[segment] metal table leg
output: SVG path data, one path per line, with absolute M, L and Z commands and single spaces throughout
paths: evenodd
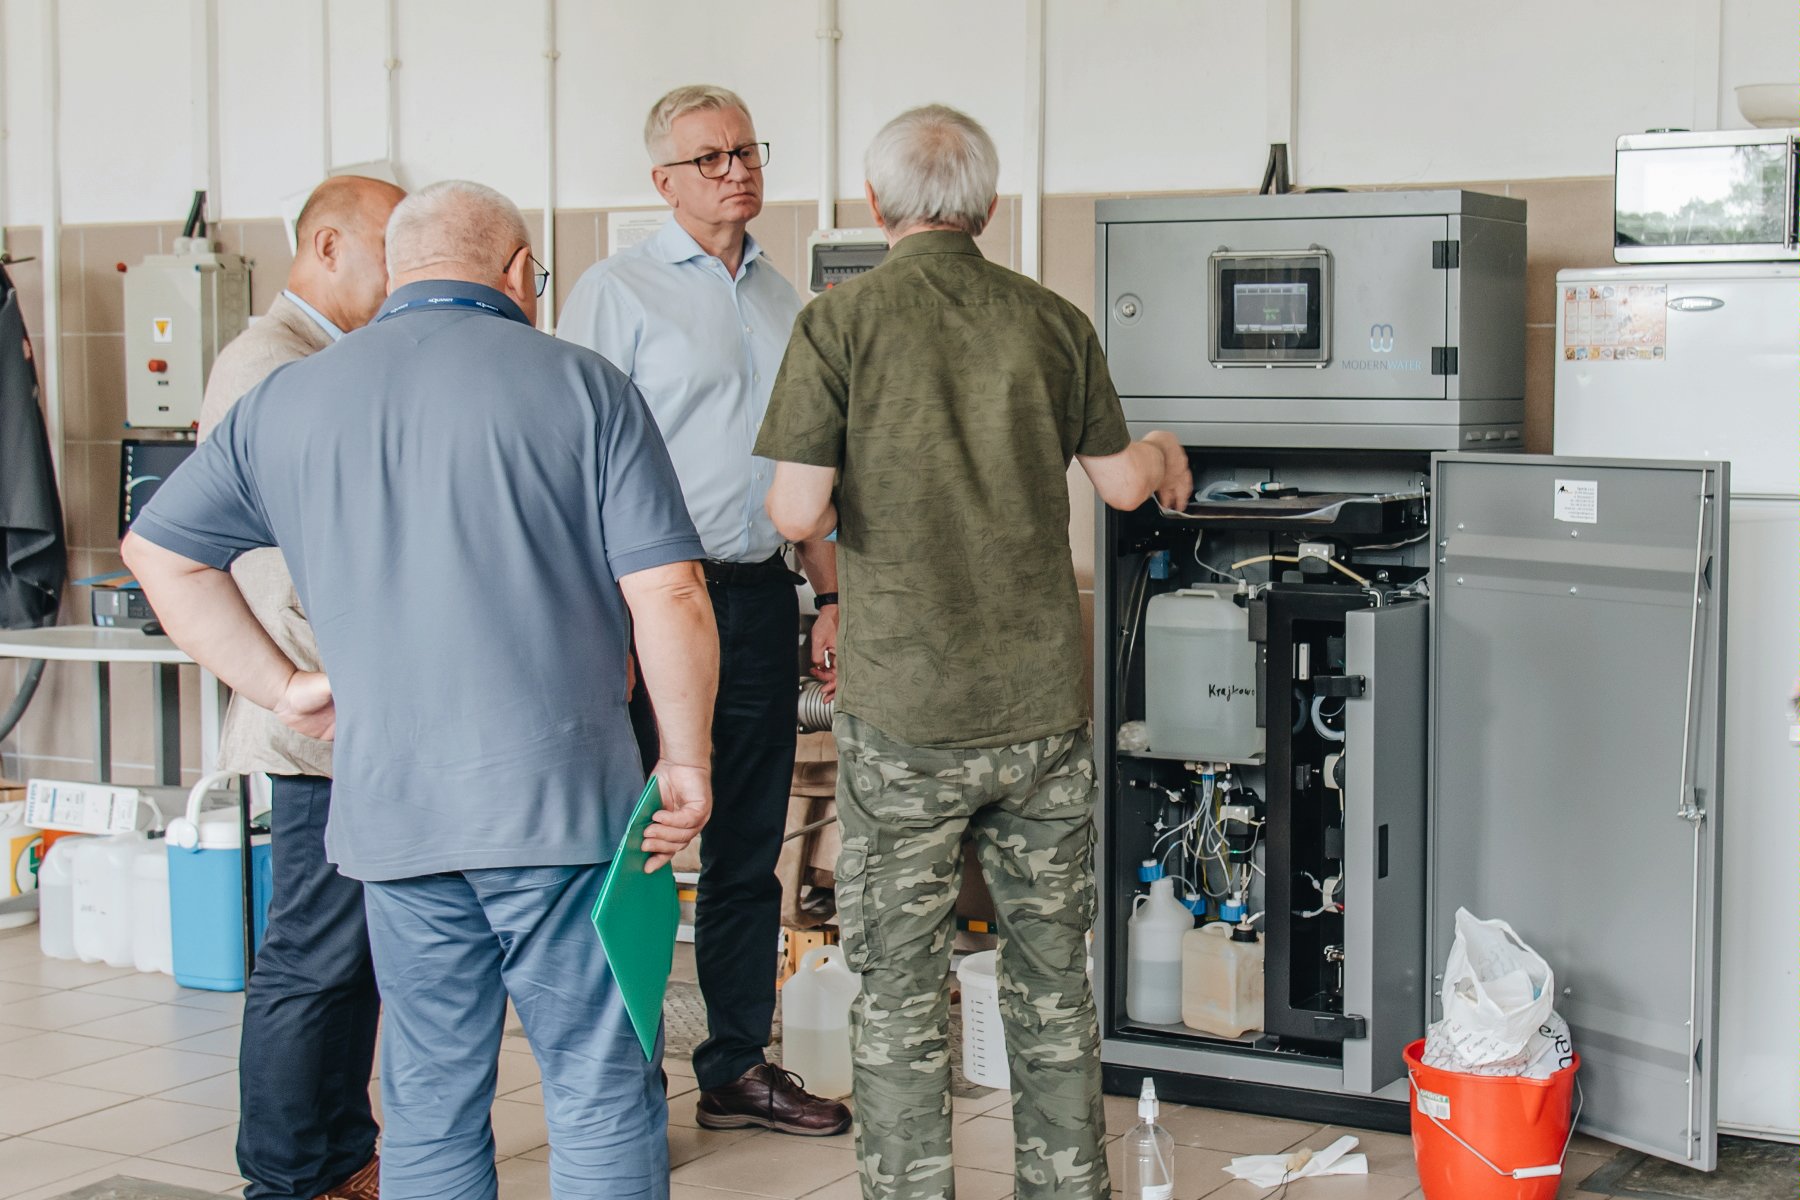
M 103 783 L 111 783 L 111 717 L 110 704 L 111 664 L 104 661 L 95 663 L 96 681 L 96 726 L 97 736 L 96 759 L 99 781 Z
M 155 734 L 156 743 L 155 758 L 158 783 L 163 786 L 179 786 L 181 781 L 181 746 L 179 668 L 176 664 L 154 664 Z

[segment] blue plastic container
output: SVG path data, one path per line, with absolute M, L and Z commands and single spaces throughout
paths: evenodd
M 239 817 L 234 808 L 200 814 L 210 787 L 230 776 L 210 776 L 201 780 L 190 793 L 186 817 L 171 821 L 166 839 L 169 870 L 173 972 L 178 985 L 191 988 L 227 992 L 244 990 L 243 884 Z M 272 890 L 272 862 L 268 837 L 252 838 L 255 945 L 261 947 Z

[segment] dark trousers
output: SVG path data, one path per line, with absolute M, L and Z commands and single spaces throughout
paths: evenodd
M 272 843 L 273 888 L 267 928 L 246 993 L 239 1068 L 241 1109 L 237 1154 L 247 1200 L 311 1200 L 356 1173 L 373 1156 L 377 1131 L 368 1093 L 380 1008 L 365 919 L 362 883 L 339 874 L 325 856 L 324 833 L 329 811 L 331 779 L 305 776 L 278 776 L 273 778 Z
M 698 980 L 706 1005 L 709 1037 L 693 1052 L 693 1068 L 701 1090 L 722 1087 L 765 1060 L 774 1009 L 781 892 L 775 870 L 785 826 L 795 753 L 798 606 L 792 582 L 783 577 L 762 583 L 709 583 L 721 648 L 720 682 L 713 726 L 713 812 L 701 840 L 701 870 L 695 921 L 695 951 Z M 657 742 L 652 707 L 640 686 L 634 694 L 630 712 L 647 773 L 657 759 Z

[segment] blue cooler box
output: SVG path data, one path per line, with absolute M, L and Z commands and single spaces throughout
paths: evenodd
M 183 987 L 224 992 L 241 991 L 245 986 L 243 884 L 239 817 L 234 807 L 201 815 L 200 809 L 216 776 L 202 779 L 190 794 L 186 817 L 170 822 L 166 839 L 169 873 L 174 980 Z M 255 946 L 261 947 L 272 891 L 272 863 L 268 836 L 252 838 Z

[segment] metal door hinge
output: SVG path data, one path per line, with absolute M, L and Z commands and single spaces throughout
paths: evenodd
M 1432 266 L 1436 270 L 1458 269 L 1460 265 L 1460 240 L 1434 240 L 1432 244 Z
M 1454 347 L 1433 347 L 1431 353 L 1431 374 L 1448 376 L 1458 374 L 1458 349 Z
M 1704 807 L 1705 793 L 1703 789 L 1693 788 L 1685 791 L 1682 805 L 1678 812 L 1678 816 L 1691 822 L 1698 822 L 1704 820 L 1707 814 Z

